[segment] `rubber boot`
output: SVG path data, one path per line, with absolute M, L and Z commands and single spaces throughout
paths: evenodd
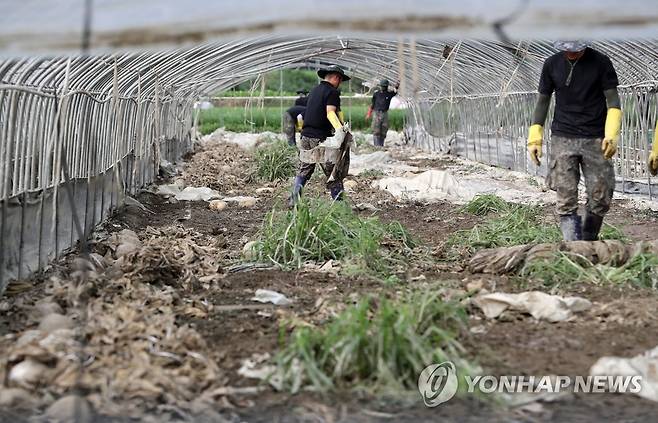
M 342 201 L 343 199 L 343 193 L 344 191 L 342 183 L 341 184 L 332 186 L 330 190 L 331 196 L 333 200 L 338 201 Z
M 289 198 L 288 203 L 289 208 L 293 208 L 298 201 L 301 194 L 302 189 L 304 185 L 304 181 L 302 177 L 297 176 L 294 181 L 292 192 Z
M 603 221 L 603 217 L 587 212 L 586 213 L 584 219 L 582 231 L 582 239 L 588 241 L 593 241 L 598 240 L 600 230 L 602 226 Z
M 565 241 L 569 241 L 582 240 L 582 233 L 581 218 L 576 212 L 570 215 L 560 216 L 560 227 Z
M 381 138 L 377 136 L 374 136 L 374 145 L 380 147 L 378 146 L 382 146 L 381 142 Z
M 291 146 L 296 146 L 296 141 L 295 137 L 293 137 L 288 139 L 288 144 Z

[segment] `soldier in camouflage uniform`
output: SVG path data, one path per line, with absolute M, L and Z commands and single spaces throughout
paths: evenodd
M 549 188 L 557 192 L 557 212 L 560 217 L 560 225 L 564 240 L 597 240 L 604 216 L 610 208 L 615 182 L 614 168 L 610 160 L 616 151 L 620 132 L 622 115 L 617 91 L 618 79 L 614 68 L 609 58 L 603 54 L 588 47 L 588 43 L 581 41 L 562 41 L 554 44 L 559 52 L 545 60 L 540 78 L 538 99 L 528 137 L 528 149 L 531 159 L 539 166 L 542 153 L 543 125 L 547 115 L 552 93 L 556 95 L 554 116 L 551 128 L 551 153 L 547 181 Z M 584 220 L 578 214 L 578 187 L 581 171 L 584 177 L 587 195 Z
M 366 115 L 366 121 L 372 117 L 372 131 L 375 146 L 383 146 L 389 126 L 388 112 L 392 98 L 398 93 L 395 91 L 389 91 L 389 84 L 388 80 L 384 79 L 380 81 L 379 88 L 373 95 L 371 104 Z
M 296 105 L 284 111 L 282 122 L 282 130 L 288 141 L 289 145 L 293 146 L 296 145 L 296 129 L 301 129 L 303 118 L 306 108 L 305 106 Z

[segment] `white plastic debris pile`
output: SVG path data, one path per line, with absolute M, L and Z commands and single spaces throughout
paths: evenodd
M 445 171 L 437 170 L 429 170 L 420 174 L 406 177 L 394 177 L 384 178 L 377 181 L 373 181 L 373 186 L 389 192 L 398 199 L 414 201 L 434 202 L 444 200 L 457 203 L 467 202 L 475 196 L 476 192 L 458 181 L 453 175 Z
M 211 134 L 202 137 L 202 143 L 216 142 L 221 143 L 232 143 L 237 145 L 246 150 L 251 150 L 261 143 L 271 139 L 278 138 L 279 135 L 269 131 L 260 133 L 239 133 L 227 131 L 223 128 L 219 128 Z
M 554 295 L 550 295 L 539 291 L 533 291 L 516 294 L 498 293 L 488 293 L 479 295 L 474 298 L 473 304 L 481 309 L 487 318 L 492 319 L 499 317 L 503 312 L 509 309 L 529 314 L 539 320 L 545 320 L 551 322 L 558 322 L 568 320 L 574 317 L 575 313 L 582 312 L 588 310 L 592 305 L 590 301 L 586 299 L 578 297 L 562 297 Z
M 595 376 L 604 376 L 611 377 L 620 376 L 624 377 L 641 376 L 640 384 L 641 388 L 636 394 L 646 399 L 658 402 L 658 346 L 651 350 L 631 358 L 611 357 L 602 357 L 590 368 L 590 375 Z
M 174 197 L 180 201 L 208 201 L 221 198 L 221 196 L 218 192 L 207 187 L 187 187 Z
M 545 201 L 546 194 L 535 188 L 522 189 L 518 181 L 495 180 L 473 175 L 456 175 L 449 171 L 441 170 L 428 170 L 416 175 L 384 178 L 373 182 L 373 187 L 387 191 L 400 200 L 429 202 L 446 201 L 458 204 L 463 204 L 473 199 L 476 195 L 489 194 L 497 195 L 507 201 L 529 203 L 541 203 Z
M 350 157 L 350 162 L 349 175 L 356 176 L 367 170 L 378 170 L 391 175 L 401 175 L 407 172 L 419 171 L 417 167 L 407 165 L 404 163 L 393 159 L 389 152 L 381 151 L 376 151 L 376 152 L 360 155 L 352 153 Z
M 181 188 L 180 184 L 167 184 L 158 186 L 156 193 L 166 197 L 173 197 L 179 201 L 209 201 L 221 198 L 221 195 L 216 191 L 208 187 L 189 187 Z
M 254 301 L 265 303 L 271 303 L 277 305 L 284 306 L 291 305 L 292 301 L 288 299 L 285 295 L 275 291 L 263 289 L 256 289 L 255 296 L 251 298 Z

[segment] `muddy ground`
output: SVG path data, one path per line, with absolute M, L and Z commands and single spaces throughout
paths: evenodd
M 161 196 L 145 192 L 136 197 L 147 210 L 134 206 L 124 207 L 99 229 L 107 235 L 127 228 L 146 238 L 148 228 L 178 228 L 211 249 L 219 275 L 207 284 L 179 284 L 175 279 L 163 283 L 179 297 L 204 305 L 202 312 L 178 313 L 174 302 L 175 326 L 192 328 L 206 343 L 199 349 L 216 366 L 214 386 L 236 388 L 263 386 L 256 380 L 244 378 L 237 373 L 242 361 L 256 353 L 275 353 L 279 345 L 280 323 L 292 317 L 319 325 L 364 294 L 399 289 L 366 277 L 348 277 L 306 269 L 287 271 L 273 268 L 233 271 L 244 244 L 256 235 L 267 212 L 285 204 L 289 183 L 264 184 L 250 179 L 250 154 L 232 145 L 216 144 L 190 158 L 182 176 L 188 183 L 205 184 L 225 195 L 257 195 L 260 199 L 253 208 L 232 208 L 220 212 L 209 209 L 206 201 L 170 203 Z M 594 302 L 594 307 L 572 321 L 556 323 L 539 322 L 526 315 L 513 314 L 488 322 L 477 310 L 471 310 L 469 327 L 479 327 L 477 333 L 465 332 L 460 340 L 465 347 L 469 359 L 483 368 L 483 374 L 504 375 L 587 375 L 592 364 L 602 355 L 633 356 L 656 346 L 658 296 L 650 290 L 583 285 L 565 287 L 559 293 L 584 296 Z M 307 393 L 291 395 L 265 388 L 257 393 L 220 394 L 214 397 L 213 414 L 178 413 L 155 406 L 140 409 L 146 421 L 175 420 L 273 422 L 355 422 L 400 421 L 508 422 L 513 421 L 557 422 L 574 421 L 655 421 L 658 404 L 631 395 L 581 394 L 529 407 L 511 408 L 492 401 L 467 397 L 457 398 L 435 409 L 427 409 L 417 394 L 402 398 L 380 398 L 346 393 L 326 395 Z M 397 220 L 439 256 L 443 244 L 454 231 L 471 228 L 486 218 L 459 212 L 459 206 L 445 202 L 432 204 L 404 203 L 370 186 L 372 178 L 352 177 L 356 185 L 347 198 L 354 208 L 367 202 L 378 210 L 364 209 L 358 213 L 377 216 L 383 221 Z M 75 252 L 55 263 L 49 271 L 33 278 L 34 288 L 9 291 L 2 302 L 4 312 L 0 319 L 0 336 L 7 340 L 0 347 L 6 349 L 21 332 L 36 326 L 35 320 L 26 318 L 26 308 L 52 293 L 48 285 L 54 276 L 64 278 L 70 273 Z M 465 290 L 467 284 L 478 281 L 489 291 L 522 292 L 523 286 L 515 278 L 471 275 L 457 262 L 437 261 L 431 268 L 413 267 L 402 278 L 402 289 L 437 288 Z M 658 237 L 658 213 L 629 209 L 624 201 L 616 200 L 608 220 L 635 241 Z M 283 309 L 270 305 L 257 305 L 250 299 L 258 287 L 280 291 L 293 301 L 293 306 Z M 1 421 L 19 421 L 46 408 L 47 400 L 31 410 L 8 409 L 0 413 Z M 325 196 L 321 178 L 313 178 L 303 195 Z M 442 168 L 450 159 L 406 161 L 421 168 Z M 106 421 L 128 421 L 128 415 L 106 415 Z M 409 153 L 392 148 L 393 155 L 404 161 Z M 545 206 L 545 215 L 552 220 L 552 206 Z M 273 192 L 255 192 L 265 186 L 273 188 Z M 65 300 L 59 302 L 67 311 Z

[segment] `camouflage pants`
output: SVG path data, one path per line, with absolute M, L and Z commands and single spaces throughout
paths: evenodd
M 386 136 L 389 127 L 388 112 L 380 111 L 373 111 L 372 120 L 372 132 L 374 137 L 381 137 L 382 141 Z
M 282 122 L 282 131 L 286 137 L 290 145 L 296 145 L 295 133 L 296 127 L 295 122 L 288 112 L 284 112 Z
M 551 139 L 551 158 L 547 181 L 548 187 L 557 192 L 557 213 L 562 216 L 577 213 L 578 205 L 578 187 L 581 169 L 584 178 L 587 195 L 586 208 L 588 212 L 602 217 L 607 213 L 610 207 L 615 183 L 614 167 L 611 161 L 604 159 L 601 147 L 602 139 L 580 138 L 567 138 L 554 135 Z
M 315 169 L 315 163 L 305 163 L 300 160 L 298 175 L 297 175 L 302 181 L 302 185 L 305 185 L 311 177 Z M 325 183 L 328 189 L 333 192 L 338 192 L 343 190 L 343 185 L 342 181 L 344 177 L 344 172 L 337 171 L 335 174 L 335 180 Z M 318 146 L 318 144 L 324 141 L 324 139 L 301 136 L 299 148 L 302 150 L 310 150 Z M 335 163 L 330 162 L 326 162 L 319 165 L 328 179 L 334 169 Z M 349 160 L 347 165 L 349 168 Z

